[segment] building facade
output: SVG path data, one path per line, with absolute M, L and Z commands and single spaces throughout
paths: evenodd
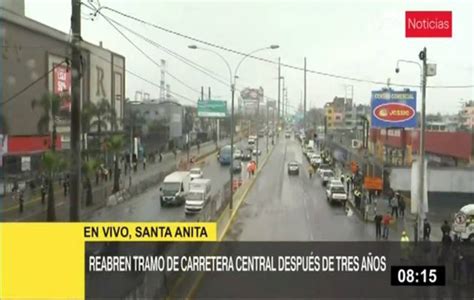
M 24 13 L 24 1 L 20 0 L 16 1 L 2 1 L 0 8 L 0 15 L 2 51 L 1 61 L 2 69 L 2 84 L 1 95 L 3 104 L 0 111 L 2 120 L 6 125 L 9 142 L 15 144 L 5 155 L 17 160 L 19 156 L 29 156 L 44 152 L 48 149 L 50 142 L 38 143 L 34 142 L 40 137 L 48 138 L 48 132 L 40 131 L 37 124 L 44 112 L 40 107 L 33 107 L 32 103 L 34 99 L 38 100 L 49 93 L 62 94 L 70 94 L 71 86 L 71 71 L 69 62 L 71 57 L 70 36 L 65 33 L 28 18 Z M 83 65 L 82 76 L 81 105 L 89 101 L 97 103 L 103 99 L 110 102 L 118 121 L 123 118 L 123 107 L 125 91 L 125 58 L 121 55 L 97 45 L 82 41 L 81 48 Z M 59 116 L 57 129 L 59 138 L 58 150 L 68 150 L 70 143 L 70 100 L 64 102 Z M 34 149 L 30 148 L 32 144 L 37 145 Z

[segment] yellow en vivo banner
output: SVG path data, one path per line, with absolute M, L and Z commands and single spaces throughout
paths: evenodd
M 192 242 L 217 241 L 216 223 L 196 223 L 170 222 L 168 223 L 0 223 L 0 299 L 30 299 L 35 298 L 50 299 L 54 298 L 71 299 L 83 299 L 85 294 L 85 242 L 91 241 L 156 242 Z

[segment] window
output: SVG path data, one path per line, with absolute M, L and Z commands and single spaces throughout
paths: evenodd
M 332 119 L 331 115 L 330 117 L 329 115 L 327 118 L 328 121 L 331 121 Z
M 336 116 L 335 119 L 336 120 L 341 120 L 341 117 L 340 116 Z

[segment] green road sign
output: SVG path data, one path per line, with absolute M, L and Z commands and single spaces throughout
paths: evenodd
M 226 101 L 218 100 L 200 100 L 197 105 L 197 109 L 198 117 L 215 118 L 223 118 L 227 116 L 227 103 Z

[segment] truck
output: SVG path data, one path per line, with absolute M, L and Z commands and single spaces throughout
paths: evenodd
M 190 172 L 186 171 L 176 171 L 166 176 L 162 183 L 160 187 L 160 203 L 161 207 L 168 206 L 179 206 L 185 204 L 185 195 L 188 193 L 191 181 Z
M 189 192 L 185 195 L 185 215 L 194 214 L 201 212 L 204 207 L 209 200 L 210 202 L 211 196 L 211 179 L 194 179 L 190 184 Z

